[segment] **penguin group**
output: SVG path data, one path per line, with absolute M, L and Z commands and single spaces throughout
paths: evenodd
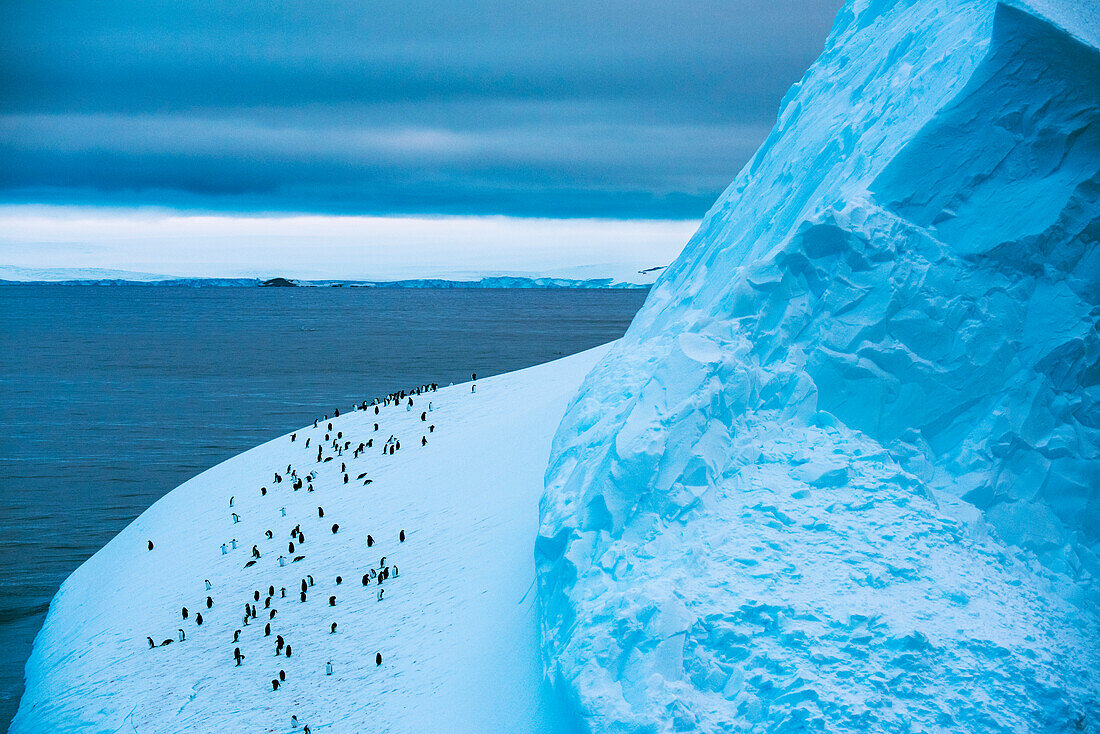
M 359 462 L 375 444 L 373 435 L 354 441 L 343 433 L 356 429 L 376 433 L 391 408 L 411 412 L 419 396 L 439 390 L 437 383 L 427 383 L 411 390 L 403 390 L 352 406 L 352 413 L 364 412 L 372 416 L 371 423 L 339 421 L 339 409 L 288 436 L 298 461 L 265 475 L 266 483 L 253 493 L 229 495 L 225 528 L 250 526 L 246 521 L 262 515 L 265 527 L 254 543 L 234 537 L 220 544 L 219 563 L 232 563 L 239 545 L 248 550 L 248 561 L 232 568 L 230 576 L 244 571 L 252 581 L 246 598 L 238 602 L 218 596 L 220 589 L 209 579 L 203 579 L 204 588 L 191 600 L 203 605 L 208 618 L 203 634 L 225 634 L 226 664 L 234 668 L 266 665 L 272 673 L 269 694 L 274 695 L 287 686 L 294 687 L 284 668 L 264 662 L 265 658 L 292 658 L 291 639 L 302 626 L 302 613 L 276 618 L 280 602 L 287 599 L 287 586 L 298 587 L 298 605 L 310 605 L 314 588 L 323 584 L 329 604 L 313 615 L 328 617 L 320 624 L 328 635 L 337 635 L 341 625 L 330 617 L 340 612 L 342 597 L 365 593 L 376 603 L 384 602 L 385 582 L 399 576 L 397 565 L 374 549 L 367 558 L 367 550 L 378 544 L 392 551 L 407 541 L 404 528 L 388 544 L 385 536 L 377 540 L 366 528 L 328 516 L 322 504 L 288 500 L 288 493 L 312 492 L 321 472 L 334 472 L 322 465 L 339 460 L 338 486 L 348 485 L 353 474 L 362 487 L 373 483 L 368 472 L 348 468 L 348 461 Z M 332 535 L 342 539 L 342 546 L 356 549 L 347 562 L 353 579 L 356 565 L 362 576 L 361 592 L 354 586 L 342 588 L 343 574 L 328 576 L 333 585 L 306 572 L 290 583 L 290 564 L 305 562 L 308 556 L 304 526 L 324 521 Z M 169 636 L 158 644 L 151 635 L 145 637 L 148 650 L 188 641 L 185 628 L 179 627 L 176 640 Z M 204 618 L 181 603 L 177 619 L 202 627 Z M 300 511 L 307 505 L 317 508 L 315 521 L 287 515 L 295 504 Z M 402 445 L 393 434 L 382 445 L 382 455 L 393 455 Z M 253 633 L 250 622 L 257 620 L 261 597 L 267 618 Z M 426 423 L 433 406 L 431 402 L 420 414 L 420 423 Z M 281 539 L 276 527 L 296 523 Z M 383 665 L 381 651 L 375 653 L 375 667 Z M 279 555 L 277 544 L 286 543 L 287 555 Z M 332 660 L 323 663 L 327 674 L 333 674 Z M 306 648 L 306 654 L 312 657 L 325 651 Z M 146 540 L 148 552 L 155 550 L 153 539 Z M 429 445 L 425 434 L 420 446 Z M 259 661 L 246 666 L 246 659 Z

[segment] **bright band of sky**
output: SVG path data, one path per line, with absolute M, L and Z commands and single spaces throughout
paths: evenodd
M 638 270 L 667 265 L 677 256 L 698 225 L 695 221 L 668 220 L 548 219 L 495 216 L 375 216 L 195 214 L 156 209 L 35 206 L 0 206 L 0 263 L 13 269 L 107 269 L 185 277 L 286 277 L 308 279 L 386 280 L 437 277 L 462 279 L 495 273 L 546 275 L 571 278 L 614 277 L 623 281 Z M 13 278 L 10 272 L 0 274 L 0 278 Z

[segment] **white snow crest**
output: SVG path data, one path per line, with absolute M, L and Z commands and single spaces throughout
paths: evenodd
M 551 676 L 594 731 L 1017 730 L 1100 730 L 1098 625 L 1100 526 L 1100 342 L 1099 331 L 1100 53 L 1082 38 L 1073 8 L 927 0 L 912 3 L 851 2 L 842 10 L 822 57 L 786 99 L 773 134 L 710 212 L 686 250 L 657 283 L 627 335 L 590 374 L 555 436 L 536 552 L 545 651 Z

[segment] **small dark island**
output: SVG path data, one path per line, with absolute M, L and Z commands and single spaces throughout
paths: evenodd
M 267 280 L 259 284 L 260 287 L 297 287 L 297 284 L 287 279 L 280 277 Z

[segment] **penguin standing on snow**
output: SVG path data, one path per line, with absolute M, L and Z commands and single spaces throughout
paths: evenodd
M 156 647 L 155 643 L 151 637 L 147 637 L 147 640 L 149 644 L 149 648 L 152 649 Z
M 153 542 L 150 539 L 147 544 L 148 550 L 151 551 L 153 550 L 154 546 Z

